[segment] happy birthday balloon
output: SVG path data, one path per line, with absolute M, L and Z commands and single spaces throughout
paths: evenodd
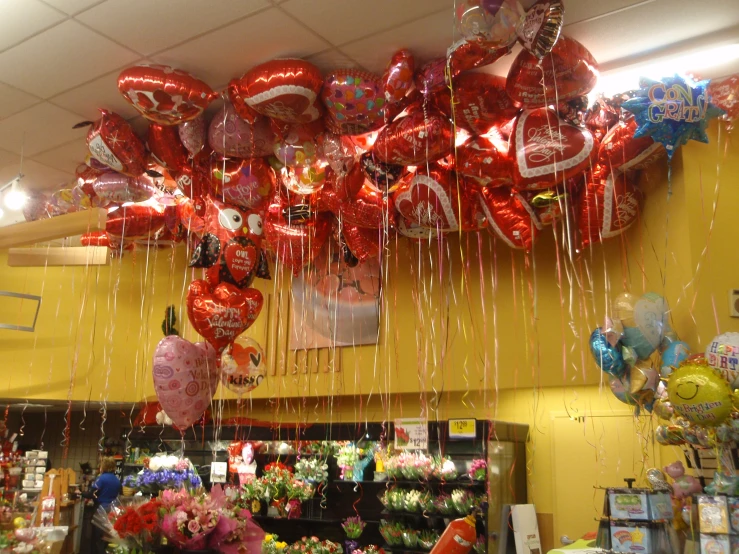
M 240 395 L 251 391 L 258 387 L 266 377 L 266 361 L 263 349 L 255 340 L 249 337 L 240 336 L 221 354 L 221 380 L 226 388 Z
M 713 367 L 696 364 L 686 364 L 677 369 L 669 378 L 668 387 L 668 393 L 670 402 L 674 408 L 681 416 L 694 423 L 709 426 L 716 426 L 726 419 L 733 410 L 732 391 L 729 385 Z
M 217 367 L 216 352 L 211 345 L 203 342 L 194 344 L 178 336 L 171 335 L 161 339 L 154 352 L 152 373 L 156 395 L 162 408 L 178 428 L 185 429 L 197 421 L 208 407 L 217 387 L 218 374 Z
M 728 332 L 717 336 L 709 343 L 706 349 L 705 354 L 706 363 L 720 371 L 733 388 L 739 388 L 739 333 L 735 332 Z

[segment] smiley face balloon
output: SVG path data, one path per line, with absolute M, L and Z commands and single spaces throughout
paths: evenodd
M 733 408 L 734 396 L 729 385 L 716 370 L 707 365 L 695 364 L 686 364 L 675 370 L 669 378 L 668 389 L 669 400 L 676 412 L 693 423 L 709 426 L 717 426 L 729 416 Z

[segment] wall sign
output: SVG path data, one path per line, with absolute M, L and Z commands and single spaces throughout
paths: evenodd
M 476 430 L 476 419 L 449 419 L 449 439 L 477 439 Z
M 423 419 L 396 419 L 394 427 L 395 431 L 395 449 L 400 450 L 428 450 L 428 423 Z

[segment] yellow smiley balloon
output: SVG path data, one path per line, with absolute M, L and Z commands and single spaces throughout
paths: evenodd
M 688 364 L 680 367 L 669 376 L 668 391 L 669 400 L 676 412 L 693 423 L 709 426 L 716 426 L 726 419 L 730 414 L 733 408 L 733 395 L 730 386 L 715 369 L 703 364 Z
M 24 517 L 17 516 L 13 521 L 14 528 L 19 529 L 24 528 L 27 526 L 27 522 Z

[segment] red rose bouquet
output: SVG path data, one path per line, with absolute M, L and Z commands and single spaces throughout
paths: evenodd
M 101 506 L 93 519 L 93 523 L 104 531 L 106 538 L 111 542 L 125 547 L 129 550 L 147 550 L 160 543 L 161 536 L 160 513 L 160 503 L 156 500 L 149 501 L 125 506 L 113 505 L 107 514 Z

